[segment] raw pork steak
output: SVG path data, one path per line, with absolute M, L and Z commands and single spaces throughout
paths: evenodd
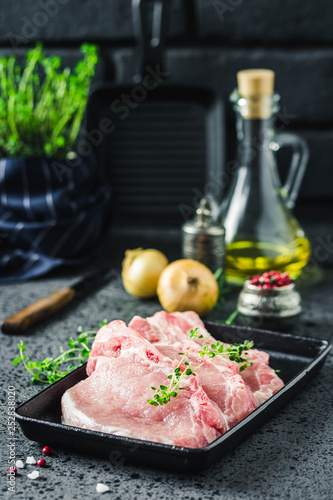
M 283 382 L 269 365 L 269 355 L 265 352 L 255 349 L 251 349 L 248 356 L 253 364 L 253 365 L 246 368 L 241 374 L 245 384 L 249 387 L 253 394 L 256 405 L 259 406 L 284 386 Z
M 114 321 L 100 329 L 93 344 L 88 364 L 87 371 L 90 376 L 65 392 L 62 399 L 63 424 L 139 439 L 192 448 L 203 447 L 214 440 L 227 430 L 227 424 L 221 411 L 215 403 L 210 400 L 194 376 L 184 379 L 185 390 L 179 391 L 178 395 L 165 405 L 156 407 L 148 404 L 147 400 L 153 397 L 152 386 L 168 385 L 169 381 L 167 377 L 173 371 L 174 367 L 171 360 L 163 355 L 137 332 L 129 328 L 121 321 Z
M 200 317 L 194 311 L 168 313 L 161 311 L 150 317 L 145 320 L 136 316 L 132 320 L 128 325 L 140 332 L 160 349 L 160 344 L 175 345 L 177 341 L 184 343 L 184 335 L 188 340 L 190 337 L 190 330 L 199 327 L 201 333 L 204 339 L 207 337 L 208 333 Z M 215 358 L 214 363 L 225 364 L 236 372 L 240 374 L 246 385 L 250 389 L 253 394 L 255 404 L 259 406 L 284 386 L 283 382 L 269 365 L 269 355 L 265 352 L 254 349 L 249 349 L 248 354 L 253 366 L 246 368 L 243 372 L 239 372 L 239 365 L 219 356 L 219 361 Z M 203 344 L 203 339 L 195 339 L 196 343 Z M 210 341 L 215 342 L 214 337 L 210 336 Z M 210 393 L 209 395 L 212 399 L 217 402 Z M 208 394 L 206 383 L 204 387 Z
M 155 314 L 155 316 L 146 320 L 137 316 L 130 322 L 131 328 L 135 329 L 144 336 L 151 340 L 159 338 L 155 331 L 156 325 L 161 319 L 162 333 L 160 337 L 163 341 L 167 340 L 171 344 L 164 344 L 156 341 L 155 345 L 160 352 L 172 359 L 178 361 L 182 359 L 180 352 L 184 353 L 188 352 L 191 359 L 187 358 L 184 361 L 192 362 L 192 366 L 198 366 L 196 372 L 199 382 L 209 398 L 213 400 L 219 407 L 222 411 L 228 425 L 228 429 L 232 427 L 254 410 L 257 406 L 255 403 L 251 390 L 247 387 L 239 373 L 239 367 L 237 363 L 231 362 L 226 358 L 220 357 L 215 357 L 213 362 L 206 354 L 201 360 L 199 353 L 201 346 L 195 342 L 190 340 L 186 340 L 187 337 L 182 330 L 179 336 L 181 341 L 177 342 L 174 335 L 178 332 L 179 326 L 167 322 L 168 317 L 175 316 L 164 312 Z M 200 326 L 201 321 L 199 318 L 200 334 L 203 328 L 207 334 L 205 328 Z M 152 319 L 154 324 L 149 324 Z

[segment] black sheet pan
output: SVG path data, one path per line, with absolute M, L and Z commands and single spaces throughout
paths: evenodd
M 16 411 L 16 417 L 26 437 L 32 440 L 55 447 L 60 447 L 87 454 L 92 454 L 108 458 L 113 464 L 128 462 L 142 466 L 155 467 L 182 472 L 192 472 L 205 469 L 218 460 L 230 449 L 234 447 L 295 397 L 308 381 L 312 379 L 323 365 L 331 347 L 327 341 L 241 327 L 222 325 L 207 322 L 206 326 L 212 335 L 225 342 L 238 342 L 246 339 L 253 340 L 256 348 L 264 350 L 270 354 L 270 365 L 275 369 L 282 370 L 279 374 L 285 383 L 285 387 L 222 436 L 204 448 L 192 449 L 127 438 L 68 426 L 61 424 L 61 397 L 67 389 L 86 377 L 84 365 L 58 382 L 52 385 L 18 407 Z

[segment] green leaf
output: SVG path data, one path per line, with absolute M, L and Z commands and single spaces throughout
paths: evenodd
M 68 345 L 72 348 L 65 350 L 61 347 L 59 347 L 61 355 L 54 359 L 51 357 L 47 357 L 39 361 L 33 361 L 26 355 L 21 353 L 25 352 L 26 347 L 21 340 L 18 346 L 21 355 L 13 360 L 13 365 L 15 366 L 20 362 L 22 362 L 26 370 L 30 373 L 32 382 L 35 383 L 52 383 L 60 379 L 78 367 L 85 363 L 90 352 L 90 349 L 87 344 L 89 338 L 89 342 L 92 342 L 97 332 L 95 331 L 90 331 L 88 332 L 81 332 L 77 339 L 69 338 Z M 86 343 L 82 343 L 82 339 L 85 339 Z
M 23 353 L 26 349 L 26 347 L 22 340 L 21 340 L 18 345 L 19 348 Z
M 74 338 L 70 337 L 68 342 L 68 346 L 72 348 L 74 348 L 76 344 L 76 342 L 72 339 Z

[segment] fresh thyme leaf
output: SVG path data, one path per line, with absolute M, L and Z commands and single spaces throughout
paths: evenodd
M 170 401 L 171 397 L 177 397 L 178 391 L 186 389 L 180 386 L 181 381 L 186 377 L 191 376 L 196 376 L 196 370 L 201 368 L 199 364 L 193 368 L 190 356 L 191 347 L 186 353 L 177 353 L 182 356 L 177 366 L 172 373 L 167 376 L 170 381 L 169 386 L 160 385 L 160 388 L 151 387 L 152 390 L 156 392 L 152 399 L 146 401 L 153 406 L 157 406 L 166 404 Z M 199 352 L 199 359 L 201 359 L 206 355 L 212 359 L 218 355 L 227 356 L 230 361 L 234 361 L 240 364 L 240 372 L 244 371 L 249 366 L 253 366 L 248 357 L 242 357 L 243 353 L 247 354 L 247 350 L 251 349 L 255 344 L 251 341 L 245 340 L 243 344 L 238 343 L 227 345 L 220 341 L 213 343 L 209 342 L 210 333 L 208 334 Z M 199 332 L 199 327 L 190 330 L 190 338 L 193 340 L 204 337 Z M 185 369 L 181 371 L 181 365 L 185 365 Z M 185 358 L 190 359 L 190 362 L 184 360 Z
M 56 358 L 48 357 L 39 361 L 33 361 L 25 354 L 26 346 L 22 340 L 18 343 L 19 352 L 19 356 L 13 360 L 13 365 L 16 366 L 21 362 L 25 369 L 30 373 L 32 382 L 37 383 L 51 384 L 61 379 L 72 371 L 85 363 L 91 351 L 91 345 L 96 335 L 97 331 L 92 330 L 84 332 L 81 326 L 78 329 L 79 336 L 75 339 L 70 337 L 67 344 L 70 349 L 59 347 L 60 355 Z M 107 324 L 106 319 L 101 325 Z
M 199 330 L 198 326 L 197 328 L 190 330 L 190 338 L 191 340 L 197 338 L 202 338 L 202 334 L 200 337 L 198 334 Z

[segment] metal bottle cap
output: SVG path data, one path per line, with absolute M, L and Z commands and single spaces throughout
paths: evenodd
M 182 228 L 183 244 L 183 256 L 186 258 L 197 260 L 203 263 L 213 271 L 220 267 L 223 267 L 225 252 L 225 229 L 220 221 L 213 221 L 213 217 L 211 205 L 208 199 L 203 198 L 197 210 L 194 219 L 185 223 Z

